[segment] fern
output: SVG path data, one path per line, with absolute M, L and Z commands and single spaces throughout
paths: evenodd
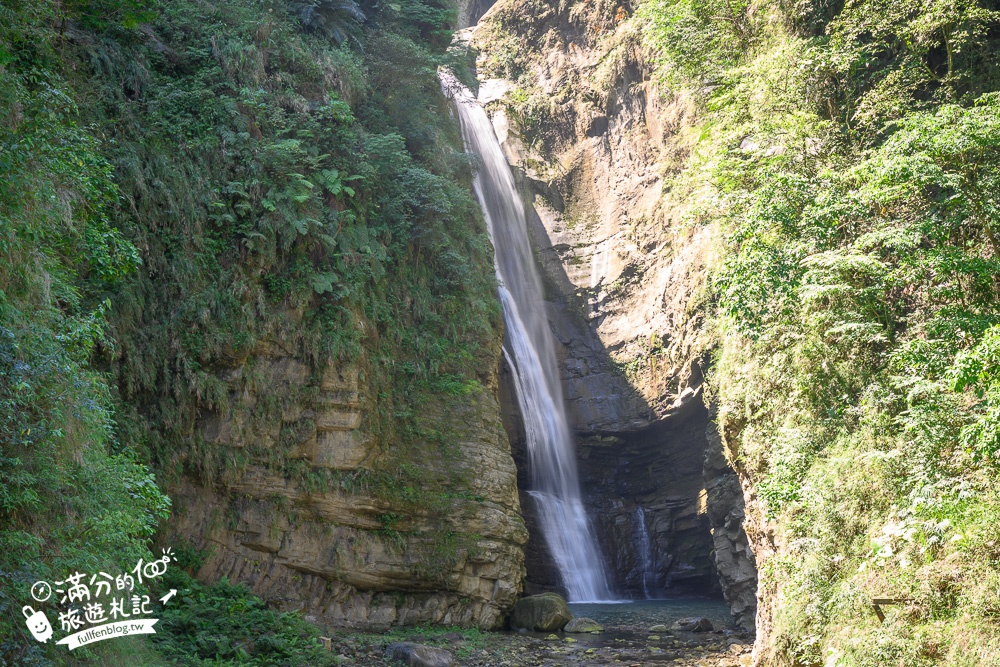
M 302 25 L 307 31 L 318 32 L 333 40 L 339 45 L 352 35 L 352 31 L 361 23 L 365 21 L 365 16 L 358 5 L 354 0 L 294 0 L 288 3 L 289 10 L 297 16 Z

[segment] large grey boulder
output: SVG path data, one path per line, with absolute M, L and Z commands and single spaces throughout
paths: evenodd
M 511 613 L 510 622 L 512 627 L 545 632 L 550 632 L 562 629 L 573 617 L 565 600 L 559 595 L 555 593 L 544 593 L 539 595 L 523 597 L 516 602 Z
M 391 643 L 382 654 L 384 658 L 401 662 L 410 667 L 455 667 L 456 663 L 451 653 L 446 650 L 409 642 Z

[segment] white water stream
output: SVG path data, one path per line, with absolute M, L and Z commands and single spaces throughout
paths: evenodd
M 477 154 L 483 163 L 474 180 L 474 189 L 483 210 L 495 249 L 495 263 L 506 330 L 504 352 L 514 376 L 517 397 L 524 420 L 531 477 L 530 495 L 536 503 L 542 533 L 557 566 L 571 602 L 612 601 L 601 557 L 582 503 L 573 445 L 564 407 L 553 342 L 541 299 L 542 291 L 528 239 L 525 212 L 508 164 L 486 113 L 470 91 L 449 72 L 441 70 L 442 90 L 454 101 L 460 119 L 466 150 Z
M 653 565 L 652 552 L 648 529 L 646 523 L 644 509 L 641 507 L 637 507 L 636 514 L 636 521 L 639 534 L 639 546 L 638 555 L 642 562 L 642 585 L 644 597 L 647 600 L 651 599 L 649 584 L 650 577 L 654 574 L 653 569 Z

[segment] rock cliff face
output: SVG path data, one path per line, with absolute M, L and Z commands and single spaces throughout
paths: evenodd
M 720 590 L 711 556 L 712 543 L 701 471 L 705 452 L 705 408 L 693 401 L 682 414 L 636 431 L 623 431 L 611 436 L 582 437 L 580 445 L 581 473 L 587 485 L 589 504 L 618 589 L 633 597 L 660 597 L 668 593 L 716 594 Z
M 742 527 L 742 497 L 735 475 L 718 455 L 718 443 L 705 433 L 710 420 L 703 402 L 701 368 L 708 345 L 699 306 L 712 242 L 704 228 L 695 232 L 661 202 L 671 174 L 691 147 L 692 106 L 683 99 L 664 97 L 654 83 L 627 6 L 609 2 L 552 4 L 534 0 L 503 0 L 485 13 L 470 40 L 478 55 L 479 97 L 487 106 L 508 158 L 520 174 L 523 194 L 536 213 L 529 223 L 546 284 L 552 326 L 561 344 L 562 369 L 572 424 L 576 430 L 584 491 L 619 592 L 634 597 L 682 591 L 714 592 L 722 589 L 740 623 L 752 628 L 757 575 Z M 529 590 L 553 586 L 557 579 L 545 566 L 544 548 L 533 534 L 526 554 Z M 505 418 L 516 459 L 519 455 L 517 420 L 508 401 Z M 522 500 L 529 529 L 533 526 L 529 502 Z
M 313 368 L 274 341 L 218 371 L 233 395 L 241 395 L 241 409 L 230 414 L 205 413 L 195 437 L 240 463 L 207 483 L 188 476 L 170 493 L 175 500 L 172 540 L 195 535 L 194 544 L 211 552 L 198 575 L 246 582 L 255 592 L 284 610 L 297 610 L 322 623 L 361 628 L 384 628 L 394 624 L 436 623 L 496 627 L 519 593 L 526 532 L 519 513 L 515 468 L 499 418 L 496 372 L 485 372 L 483 388 L 460 396 L 443 395 L 420 406 L 416 432 L 378 447 L 372 432 L 373 399 L 362 368 Z M 275 395 L 283 399 L 279 411 L 266 408 Z
M 715 423 L 710 423 L 707 433 L 709 445 L 705 461 L 704 475 L 706 483 L 708 515 L 713 537 L 715 560 L 723 592 L 738 624 L 747 629 L 754 629 L 757 606 L 757 560 L 747 536 L 744 492 L 739 477 L 726 461 L 722 441 Z
M 665 178 L 685 148 L 688 107 L 683 100 L 661 101 L 623 8 L 611 5 L 556 7 L 532 0 L 505 1 L 487 11 L 488 2 L 462 8 L 468 22 L 486 11 L 472 43 L 480 52 L 481 99 L 488 103 L 499 135 L 535 213 L 529 222 L 546 284 L 550 321 L 561 345 L 560 358 L 586 498 L 617 592 L 637 598 L 673 592 L 723 593 L 744 626 L 753 622 L 756 573 L 742 525 L 742 498 L 735 474 L 724 463 L 703 402 L 701 366 L 706 348 L 698 306 L 711 239 L 690 231 L 661 204 Z M 523 434 L 502 368 L 482 371 L 479 388 L 459 395 L 443 394 L 400 408 L 414 414 L 408 431 L 386 435 L 381 426 L 384 406 L 363 365 L 320 368 L 293 352 L 294 346 L 276 339 L 218 365 L 217 371 L 238 410 L 204 413 L 192 437 L 214 451 L 219 469 L 186 475 L 171 490 L 176 510 L 171 530 L 210 552 L 199 574 L 245 582 L 273 604 L 333 624 L 367 629 L 422 622 L 497 627 L 524 585 L 529 593 L 555 587 L 559 581 L 540 537 L 524 528 L 535 524 L 527 495 Z

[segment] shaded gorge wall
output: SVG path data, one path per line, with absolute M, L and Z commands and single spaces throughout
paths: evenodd
M 742 499 L 731 495 L 714 496 L 708 491 L 732 471 L 705 466 L 710 443 L 707 436 L 708 410 L 695 395 L 671 417 L 637 429 L 584 434 L 577 433 L 578 460 L 587 511 L 596 532 L 614 592 L 623 599 L 657 598 L 675 594 L 722 595 L 722 588 L 714 560 L 715 544 L 713 515 L 727 516 Z M 530 536 L 524 560 L 527 568 L 526 593 L 560 589 L 560 577 L 536 528 L 532 499 L 521 490 L 521 507 Z M 517 466 L 519 488 L 526 489 L 528 474 L 523 429 L 505 369 L 501 373 L 501 401 L 503 418 Z M 709 498 L 718 501 L 710 508 Z
M 705 436 L 707 413 L 704 406 L 694 403 L 683 414 L 638 431 L 584 437 L 580 443 L 581 470 L 588 488 L 588 504 L 619 589 L 629 598 L 658 597 L 675 593 L 720 594 L 720 588 L 711 555 L 713 547 L 701 468 L 707 443 Z

